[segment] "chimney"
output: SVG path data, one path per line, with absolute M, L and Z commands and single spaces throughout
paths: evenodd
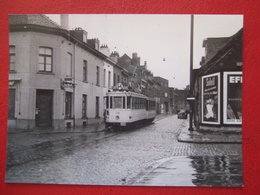
M 107 56 L 109 56 L 110 52 L 110 51 L 107 45 L 101 45 L 100 50 L 100 52 Z
M 139 67 L 140 63 L 140 56 L 139 58 L 136 52 L 135 52 L 133 53 L 132 54 L 132 58 L 131 63 L 132 65 L 136 65 L 137 66 L 138 65 Z
M 61 14 L 60 16 L 60 20 L 61 26 L 63 29 L 69 30 L 69 15 L 67 14 Z
M 84 42 L 85 43 L 87 43 L 87 37 L 88 33 L 84 30 L 82 28 L 78 27 L 79 28 L 75 28 L 75 30 L 70 30 L 71 34 L 77 38 L 78 39 Z
M 95 39 L 87 39 L 87 44 L 94 49 L 98 50 L 99 52 L 100 48 L 99 46 L 100 42 L 98 38 L 93 38 Z
M 117 65 L 119 56 L 118 52 L 115 51 L 111 53 L 110 57 Z

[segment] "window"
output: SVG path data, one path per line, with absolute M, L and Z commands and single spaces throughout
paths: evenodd
M 82 118 L 87 118 L 87 96 L 88 95 L 84 94 L 82 96 Z
M 114 72 L 113 82 L 113 86 L 116 86 L 116 74 Z
M 9 89 L 8 104 L 8 119 L 15 119 L 15 89 Z
M 14 71 L 15 69 L 15 46 L 9 46 L 9 69 L 10 71 Z
M 224 72 L 224 94 L 223 99 L 224 99 L 223 103 L 224 107 L 223 111 L 224 123 L 227 124 L 242 124 L 242 82 L 243 84 L 242 72 Z
M 114 98 L 113 96 L 113 108 L 117 109 L 121 109 L 122 107 L 123 102 L 122 101 L 122 97 L 120 96 L 117 97 L 116 95 Z
M 39 47 L 39 55 L 38 68 L 39 72 L 52 72 L 53 66 L 53 52 L 52 48 L 44 47 Z
M 72 118 L 72 93 L 68 92 L 66 92 L 65 99 L 65 118 Z
M 88 62 L 85 60 L 83 60 L 83 81 L 86 82 L 87 82 L 87 78 L 88 68 Z
M 66 76 L 68 76 L 72 77 L 72 54 L 71 53 L 67 53 L 67 69 Z
M 130 109 L 131 101 L 131 97 L 129 95 L 127 98 L 127 108 Z
M 125 96 L 123 96 L 123 109 L 125 109 Z
M 97 65 L 96 70 L 96 85 L 99 86 L 99 77 L 100 73 L 100 69 Z
M 106 87 L 106 69 L 104 69 L 103 82 L 103 86 Z
M 117 75 L 117 83 L 120 83 L 120 77 L 121 76 Z
M 107 110 L 109 107 L 109 96 L 105 96 L 106 108 Z
M 108 71 L 108 88 L 112 87 L 111 86 L 111 73 L 112 72 Z
M 110 108 L 113 108 L 113 103 L 112 105 L 113 101 L 113 97 L 112 96 L 108 98 L 110 98 Z

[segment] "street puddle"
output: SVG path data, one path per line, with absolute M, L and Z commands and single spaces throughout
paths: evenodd
M 140 178 L 134 185 L 165 186 L 228 186 L 239 187 L 243 186 L 242 181 L 242 165 L 240 156 L 194 156 L 188 157 L 182 156 L 178 156 L 172 158 L 169 160 L 160 164 L 157 168 L 155 168 L 151 171 Z

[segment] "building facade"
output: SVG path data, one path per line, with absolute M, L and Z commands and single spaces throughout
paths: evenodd
M 231 131 L 241 132 L 242 120 L 242 85 L 243 81 L 242 70 L 242 29 L 231 37 L 224 39 L 228 40 L 225 45 L 220 48 L 204 63 L 200 69 L 194 71 L 194 86 L 192 86 L 193 95 L 195 99 L 193 110 L 194 112 L 194 119 L 195 125 L 198 130 L 205 130 L 222 131 L 226 132 Z M 209 54 L 209 51 L 205 52 Z
M 10 63 L 9 86 L 9 117 L 8 124 L 10 128 L 32 129 L 36 127 L 51 127 L 55 129 L 67 127 L 82 126 L 102 120 L 104 105 L 103 98 L 105 91 L 112 86 L 113 76 L 113 64 L 109 61 L 108 57 L 87 43 L 87 34 L 81 29 L 77 29 L 73 32 L 63 28 L 53 22 L 47 17 L 43 15 L 10 15 Z
M 163 114 L 169 114 L 170 112 L 170 96 L 168 82 L 169 84 L 168 80 L 158 76 L 156 76 L 155 75 L 154 80 L 157 84 L 159 87 L 155 97 L 160 99 L 160 113 Z

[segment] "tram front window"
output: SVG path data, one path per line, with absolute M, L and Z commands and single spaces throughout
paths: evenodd
M 121 109 L 123 106 L 122 97 L 120 97 L 114 96 L 113 99 L 113 108 L 116 109 Z

